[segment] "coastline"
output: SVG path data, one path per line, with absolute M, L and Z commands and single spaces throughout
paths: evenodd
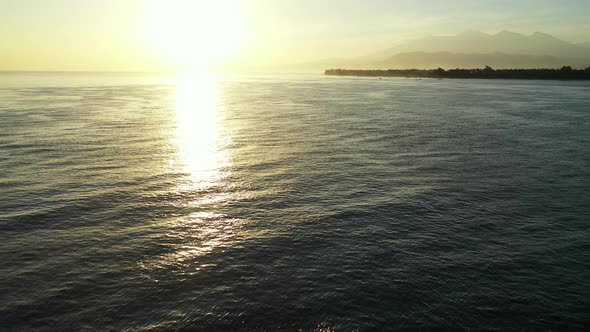
M 482 69 L 456 69 L 446 70 L 441 68 L 429 70 L 412 69 L 366 70 L 338 69 L 331 69 L 325 70 L 324 75 L 333 76 L 380 77 L 423 78 L 430 78 L 469 79 L 501 79 L 556 80 L 590 80 L 590 67 L 583 69 L 574 69 L 568 66 L 558 69 L 500 69 L 496 70 L 490 67 L 486 67 Z

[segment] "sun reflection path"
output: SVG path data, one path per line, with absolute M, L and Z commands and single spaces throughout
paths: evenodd
M 222 106 L 220 102 L 216 84 L 216 77 L 204 74 L 189 74 L 178 77 L 176 87 L 175 100 L 178 154 L 176 161 L 180 163 L 184 171 L 190 175 L 190 182 L 183 184 L 183 190 L 197 190 L 206 189 L 221 183 L 226 176 L 230 165 L 229 158 L 223 147 L 228 144 L 228 138 L 222 136 L 220 121 Z
M 231 160 L 236 157 L 229 154 L 232 133 L 231 128 L 224 128 L 223 118 L 227 116 L 220 88 L 221 77 L 194 74 L 180 76 L 170 83 L 175 83 L 176 89 L 173 95 L 173 101 L 175 112 L 175 130 L 173 141 L 178 153 L 170 160 L 173 171 L 183 173 L 183 179 L 174 189 L 174 204 L 178 209 L 171 218 L 166 218 L 160 226 L 162 235 L 156 239 L 170 250 L 142 259 L 138 264 L 147 278 L 156 281 L 163 276 L 175 276 L 158 272 L 174 269 L 180 277 L 195 273 L 202 273 L 207 267 L 207 261 L 203 258 L 215 252 L 239 247 L 243 243 L 251 239 L 271 236 L 271 230 L 249 229 L 248 220 L 240 217 L 225 215 L 220 207 L 222 203 L 239 197 L 240 193 L 230 193 L 234 188 L 230 184 L 230 177 L 233 166 Z
M 179 204 L 183 215 L 172 219 L 167 224 L 167 232 L 163 239 L 173 250 L 168 253 L 142 260 L 139 264 L 144 270 L 149 271 L 170 267 L 199 271 L 198 258 L 211 252 L 222 245 L 228 246 L 239 237 L 240 220 L 228 218 L 214 209 L 216 204 L 226 199 L 223 186 L 232 169 L 227 146 L 229 142 L 229 136 L 225 135 L 222 127 L 223 107 L 217 88 L 218 78 L 208 75 L 181 75 L 173 80 L 176 86 L 174 99 L 176 130 L 174 142 L 178 151 L 171 161 L 172 167 L 186 174 L 185 180 L 178 184 L 176 189 L 180 197 Z

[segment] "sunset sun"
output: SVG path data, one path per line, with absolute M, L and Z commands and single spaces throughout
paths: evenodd
M 152 0 L 147 3 L 146 22 L 144 32 L 148 46 L 154 55 L 169 65 L 179 69 L 200 69 L 213 67 L 238 56 L 246 35 L 246 26 L 237 1 L 229 0 L 222 0 L 214 2 L 208 2 L 180 0 L 165 1 L 161 0 Z

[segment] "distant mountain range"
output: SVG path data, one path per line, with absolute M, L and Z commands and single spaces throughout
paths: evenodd
M 440 52 L 463 53 L 494 53 L 499 52 L 507 54 L 514 54 L 542 56 L 551 56 L 565 58 L 590 58 L 590 48 L 583 45 L 575 44 L 567 42 L 545 33 L 539 32 L 529 35 L 525 35 L 505 30 L 495 34 L 488 34 L 477 31 L 469 30 L 454 36 L 431 36 L 402 43 L 383 52 L 391 56 L 398 53 L 417 52 Z
M 546 33 L 538 32 L 529 35 L 525 35 L 505 30 L 495 34 L 489 34 L 473 30 L 469 30 L 454 36 L 430 36 L 400 43 L 391 48 L 362 57 L 343 59 L 324 60 L 306 64 L 315 69 L 339 68 L 358 69 L 399 69 L 406 68 L 429 69 L 441 67 L 446 69 L 453 68 L 481 68 L 487 65 L 497 68 L 554 68 L 568 65 L 577 68 L 584 68 L 590 66 L 590 43 L 576 44 L 564 41 Z

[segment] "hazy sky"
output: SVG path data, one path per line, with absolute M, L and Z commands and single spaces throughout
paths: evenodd
M 187 64 L 187 56 L 200 59 L 196 63 L 219 62 L 218 58 L 248 66 L 272 63 L 304 62 L 313 59 L 367 54 L 391 47 L 395 42 L 431 34 L 440 35 L 458 33 L 467 29 L 494 32 L 506 29 L 524 33 L 543 31 L 572 42 L 590 42 L 590 1 L 586 0 L 355 0 L 220 0 L 213 1 L 155 0 L 0 0 L 0 70 L 159 70 Z

